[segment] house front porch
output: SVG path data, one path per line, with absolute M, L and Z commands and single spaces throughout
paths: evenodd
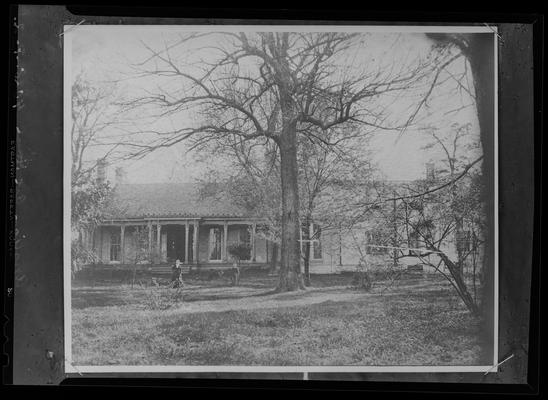
M 171 267 L 177 260 L 189 270 L 204 269 L 222 269 L 233 266 L 235 260 L 230 253 L 230 246 L 235 245 L 245 245 L 248 249 L 246 256 L 239 261 L 242 267 L 267 265 L 272 258 L 272 244 L 263 237 L 257 236 L 257 227 L 260 221 L 244 219 L 208 219 L 202 218 L 166 219 L 115 220 L 105 221 L 97 228 L 92 236 L 93 242 L 92 247 L 97 259 L 89 268 L 120 270 L 134 269 L 145 270 L 150 269 L 156 272 L 171 271 Z

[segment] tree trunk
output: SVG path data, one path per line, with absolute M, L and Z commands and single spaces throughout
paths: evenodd
M 132 290 L 133 289 L 135 282 L 136 278 L 136 274 L 137 266 L 135 263 L 133 270 L 131 286 Z
M 442 43 L 449 43 L 458 47 L 466 57 L 470 65 L 473 78 L 477 114 L 480 132 L 480 138 L 483 154 L 482 175 L 486 186 L 483 192 L 485 218 L 487 229 L 486 241 L 482 263 L 482 271 L 484 278 L 481 296 L 481 308 L 484 337 L 487 343 L 492 344 L 492 334 L 494 327 L 494 319 L 492 315 L 494 310 L 494 214 L 497 206 L 490 201 L 494 189 L 491 185 L 494 181 L 494 95 L 494 83 L 493 74 L 495 65 L 492 49 L 494 45 L 494 35 L 488 34 L 457 35 L 457 40 L 443 34 L 427 34 L 430 38 Z M 468 46 L 463 45 L 462 38 L 468 41 Z
M 469 48 L 466 54 L 472 71 L 475 90 L 477 114 L 480 130 L 480 136 L 484 158 L 482 170 L 485 187 L 483 195 L 486 224 L 489 234 L 485 235 L 487 239 L 484 251 L 483 264 L 483 272 L 486 278 L 482 293 L 481 307 L 484 314 L 485 331 L 492 332 L 492 313 L 494 309 L 493 295 L 494 291 L 494 230 L 494 205 L 490 200 L 493 192 L 492 183 L 494 179 L 494 108 L 493 97 L 494 90 L 493 73 L 494 67 L 493 54 L 485 50 L 490 41 L 495 40 L 491 35 L 479 36 L 470 42 Z
M 461 274 L 458 266 L 454 263 L 443 253 L 439 253 L 443 261 L 448 268 L 453 278 L 458 289 L 459 295 L 469 310 L 470 311 L 475 314 L 479 314 L 479 309 L 476 303 L 473 299 L 468 290 Z
M 279 142 L 281 162 L 282 215 L 281 228 L 281 259 L 279 280 L 277 290 L 281 292 L 296 290 L 300 288 L 304 289 L 304 285 L 300 265 L 300 242 L 299 203 L 298 180 L 297 152 L 296 133 L 296 123 L 291 123 L 285 128 L 279 138 Z
M 304 255 L 303 259 L 304 269 L 304 286 L 310 286 L 310 253 L 311 245 L 310 240 L 311 236 L 310 227 L 310 219 L 308 216 L 305 220 L 303 230 L 303 235 L 302 239 L 304 240 Z
M 281 292 L 305 289 L 303 281 L 300 264 L 300 235 L 298 174 L 297 153 L 297 124 L 298 108 L 293 98 L 294 90 L 288 51 L 289 45 L 289 35 L 285 32 L 277 35 L 276 40 L 271 36 L 268 44 L 275 60 L 275 78 L 279 95 L 279 102 L 281 114 L 281 130 L 277 140 L 280 151 L 280 159 L 282 206 L 281 237 L 281 260 L 279 280 L 277 290 Z
M 464 233 L 461 218 L 456 217 L 456 232 L 457 254 L 457 265 L 459 274 L 464 278 L 464 256 L 463 245 L 464 239 L 463 235 Z
M 278 261 L 278 252 L 279 246 L 278 248 L 278 243 L 273 241 L 272 244 L 272 258 L 270 262 L 270 273 L 274 273 L 274 272 L 276 269 Z
M 393 221 L 393 233 L 392 246 L 394 247 L 393 252 L 393 267 L 395 270 L 398 266 L 398 251 L 396 247 L 398 247 L 398 231 L 397 208 L 397 202 L 395 198 L 396 197 L 396 193 L 394 191 L 393 210 L 393 216 L 392 214 Z

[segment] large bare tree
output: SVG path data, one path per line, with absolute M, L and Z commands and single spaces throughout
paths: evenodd
M 95 174 L 99 161 L 108 159 L 110 153 L 109 149 L 100 153 L 100 159 L 93 157 L 95 146 L 99 144 L 102 133 L 106 131 L 117 123 L 117 116 L 110 111 L 115 92 L 115 87 L 101 86 L 87 80 L 83 74 L 78 74 L 71 88 L 71 143 L 71 222 L 73 233 L 77 236 L 71 241 L 72 251 L 71 259 L 73 271 L 78 270 L 81 265 L 97 262 L 95 253 L 89 249 L 93 230 L 103 215 L 103 209 L 111 193 L 110 184 L 95 179 Z
M 480 138 L 483 152 L 486 161 L 483 165 L 483 178 L 485 183 L 489 183 L 494 177 L 494 161 L 495 157 L 493 144 L 495 131 L 494 78 L 496 70 L 494 53 L 497 49 L 495 47 L 495 35 L 491 33 L 475 34 L 453 33 L 430 33 L 426 35 L 443 50 L 450 48 L 457 49 L 466 58 L 473 77 L 473 92 L 480 131 Z M 483 294 L 484 298 L 482 311 L 487 315 L 495 308 L 492 299 L 494 291 L 494 239 L 490 239 L 485 247 L 485 253 L 483 259 L 483 268 L 486 276 Z M 491 227 L 494 227 L 494 220 L 495 206 L 491 201 L 484 201 L 483 205 L 489 237 L 494 238 L 494 233 Z M 484 318 L 485 324 L 485 332 L 492 332 L 492 318 Z M 487 184 L 483 186 L 482 197 L 486 200 L 490 198 L 490 191 Z
M 115 105 L 117 94 L 115 85 L 102 85 L 87 79 L 83 73 L 76 76 L 71 88 L 71 98 L 72 102 L 71 111 L 72 122 L 71 127 L 71 183 L 73 187 L 85 185 L 91 180 L 96 170 L 98 161 L 108 161 L 121 143 L 111 144 L 104 144 L 105 137 L 112 133 L 122 122 Z
M 148 130 L 140 129 L 139 135 L 152 136 L 153 140 L 132 143 L 137 156 L 187 140 L 196 145 L 221 137 L 237 137 L 243 141 L 265 140 L 274 143 L 279 150 L 282 213 L 281 224 L 281 263 L 278 290 L 287 292 L 303 286 L 300 259 L 299 240 L 300 232 L 298 174 L 297 160 L 299 136 L 304 136 L 314 143 L 335 146 L 365 132 L 388 129 L 403 129 L 411 123 L 423 104 L 420 99 L 428 95 L 437 79 L 437 71 L 456 57 L 448 52 L 435 52 L 433 57 L 425 57 L 406 62 L 381 65 L 362 56 L 368 51 L 364 35 L 344 33 L 311 33 L 259 32 L 254 34 L 228 32 L 211 34 L 207 47 L 202 40 L 206 34 L 188 34 L 157 49 L 143 43 L 151 54 L 136 66 L 139 77 L 151 78 L 151 83 L 144 94 L 136 95 L 125 103 L 130 108 L 157 110 L 150 116 L 156 120 L 170 118 L 175 128 L 157 127 Z M 390 106 L 405 92 L 413 92 L 416 97 L 397 109 L 398 118 L 390 119 Z M 328 138 L 325 133 L 338 127 L 339 136 Z M 188 48 L 197 40 L 202 48 Z M 185 50 L 177 52 L 177 46 Z
M 359 146 L 328 146 L 311 141 L 302 135 L 299 139 L 297 159 L 300 207 L 299 213 L 302 232 L 301 257 L 304 267 L 304 286 L 310 286 L 310 255 L 312 247 L 311 241 L 319 241 L 320 230 L 310 231 L 311 223 L 323 229 L 339 228 L 345 223 L 341 195 L 351 188 L 363 188 L 363 183 L 370 179 L 373 168 L 369 160 L 370 153 Z M 230 167 L 220 172 L 216 170 L 205 174 L 205 178 L 201 179 L 202 196 L 216 198 L 221 201 L 228 199 L 256 217 L 261 217 L 265 222 L 259 234 L 273 244 L 272 267 L 277 263 L 277 252 L 281 237 L 281 209 L 280 158 L 278 148 L 274 145 L 244 142 L 236 138 L 223 137 L 201 146 L 202 162 L 207 165 L 211 159 L 204 154 L 220 154 L 229 161 Z M 325 140 L 330 140 L 337 134 L 331 130 L 322 134 Z M 362 144 L 369 138 L 362 134 L 360 138 Z

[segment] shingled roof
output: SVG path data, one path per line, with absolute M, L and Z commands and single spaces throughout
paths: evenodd
M 178 217 L 185 218 L 208 217 L 247 217 L 248 213 L 233 204 L 227 199 L 219 199 L 209 196 L 204 198 L 200 196 L 198 185 L 191 183 L 157 183 L 155 184 L 120 184 L 115 187 L 112 204 L 107 213 L 111 219 L 134 218 L 157 218 Z

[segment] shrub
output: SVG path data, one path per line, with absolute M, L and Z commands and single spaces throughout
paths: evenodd
M 184 301 L 182 289 L 181 291 L 180 288 L 175 288 L 175 290 L 169 288 L 157 286 L 152 287 L 144 289 L 144 302 L 143 302 L 145 310 L 158 310 L 163 311 L 178 305 Z
M 352 283 L 352 285 L 358 289 L 360 289 L 366 291 L 370 291 L 372 286 L 372 282 L 367 271 L 356 271 L 353 278 Z
M 352 280 L 352 284 L 355 288 L 366 291 L 370 291 L 372 286 L 372 280 L 367 271 L 365 267 L 365 263 L 360 260 L 358 264 Z
M 73 274 L 80 271 L 86 265 L 92 264 L 96 264 L 99 260 L 99 259 L 95 252 L 92 250 L 87 249 L 84 245 L 77 240 L 72 240 L 71 245 L 71 265 Z
M 251 246 L 245 243 L 236 243 L 228 246 L 227 249 L 228 252 L 232 257 L 234 259 L 238 262 L 242 260 L 246 260 L 250 259 L 251 253 Z

